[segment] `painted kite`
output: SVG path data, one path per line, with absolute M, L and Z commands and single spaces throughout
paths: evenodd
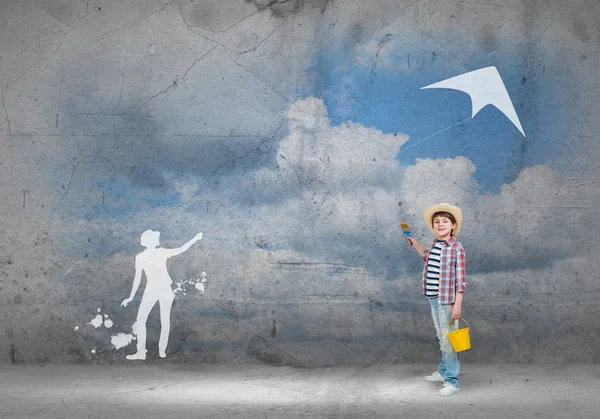
M 472 119 L 483 108 L 488 105 L 495 106 L 514 124 L 524 137 L 526 137 L 516 112 L 500 75 L 495 66 L 490 66 L 453 77 L 421 88 L 423 89 L 436 88 L 442 88 L 458 90 L 466 93 L 470 96 L 472 103 Z

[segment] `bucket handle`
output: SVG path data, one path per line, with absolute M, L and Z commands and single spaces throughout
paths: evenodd
M 460 317 L 459 321 L 460 320 L 462 319 L 467 325 L 467 328 L 471 329 L 470 328 L 470 327 L 468 323 L 464 318 Z M 455 320 L 451 319 L 447 322 L 446 326 L 448 326 L 449 323 Z

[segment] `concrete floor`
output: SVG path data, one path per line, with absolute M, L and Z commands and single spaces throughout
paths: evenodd
M 463 365 L 461 392 L 446 399 L 438 396 L 439 384 L 425 382 L 422 377 L 436 369 L 435 365 L 377 365 L 366 367 L 346 366 L 311 369 L 299 369 L 258 365 L 137 365 L 84 366 L 64 365 L 29 366 L 0 366 L 0 419 L 42 418 L 47 419 L 70 418 L 241 418 L 492 418 L 600 418 L 600 365 L 541 366 L 537 365 Z

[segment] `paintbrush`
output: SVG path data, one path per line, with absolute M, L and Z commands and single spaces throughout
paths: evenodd
M 408 223 L 401 223 L 400 226 L 404 234 L 409 237 L 411 236 L 411 232 L 410 227 Z

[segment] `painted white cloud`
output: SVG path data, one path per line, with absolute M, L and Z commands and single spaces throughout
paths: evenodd
M 561 177 L 547 166 L 525 168 L 513 183 L 502 188 L 500 194 L 479 195 L 474 175 L 477 167 L 466 157 L 450 159 L 417 159 L 416 165 L 402 168 L 395 158 L 401 145 L 409 139 L 406 135 L 384 134 L 378 130 L 353 123 L 332 126 L 324 103 L 318 98 L 307 98 L 293 103 L 287 115 L 289 132 L 274 151 L 277 166 L 265 167 L 242 176 L 234 174 L 219 177 L 219 189 L 205 189 L 185 207 L 168 209 L 170 217 L 183 220 L 182 224 L 206 230 L 208 236 L 221 239 L 219 245 L 206 242 L 206 246 L 245 246 L 262 243 L 298 247 L 301 253 L 310 248 L 319 250 L 311 256 L 323 258 L 331 251 L 334 258 L 341 257 L 346 246 L 365 246 L 365 242 L 356 241 L 356 235 L 377 234 L 381 239 L 380 245 L 395 245 L 399 250 L 397 224 L 401 221 L 411 222 L 414 233 L 429 241 L 430 234 L 422 219 L 422 211 L 428 205 L 439 202 L 459 203 L 466 217 L 461 239 L 474 247 L 486 242 L 486 253 L 507 256 L 507 265 L 516 263 L 526 254 L 550 251 L 564 253 L 575 240 L 569 232 L 564 243 L 554 244 L 556 236 L 541 227 L 549 220 L 558 222 L 547 208 L 570 205 L 574 196 Z M 285 191 L 284 199 L 262 202 L 258 199 L 251 202 L 259 188 Z M 198 217 L 193 211 L 195 200 L 211 202 L 210 214 Z M 240 201 L 220 201 L 219 190 L 239 190 Z M 329 243 L 340 233 L 353 233 L 354 244 L 341 238 L 337 249 Z M 187 181 L 179 181 L 177 188 L 187 197 L 191 197 L 193 189 Z M 158 209 L 147 212 L 148 220 L 159 219 L 163 210 Z M 473 256 L 482 257 L 483 249 L 470 249 Z M 581 217 L 574 212 L 572 222 L 579 223 Z M 514 245 L 515 241 L 527 247 L 526 251 Z M 540 230 L 548 240 L 539 242 Z
M 535 262 L 568 257 L 573 247 L 581 241 L 586 213 L 577 208 L 568 209 L 579 196 L 582 200 L 586 191 L 575 191 L 568 187 L 570 182 L 546 165 L 524 168 L 514 182 L 503 186 L 500 193 L 480 195 L 474 175 L 476 167 L 470 160 L 462 156 L 451 159 L 416 159 L 416 165 L 402 168 L 394 157 L 408 137 L 384 134 L 377 130 L 350 123 L 332 127 L 323 103 L 314 97 L 294 103 L 288 115 L 290 133 L 280 143 L 277 152 L 279 180 L 295 188 L 297 194 L 284 201 L 260 208 L 252 220 L 241 218 L 222 233 L 223 237 L 243 239 L 245 235 L 276 241 L 286 237 L 303 251 L 319 249 L 314 255 L 340 257 L 353 244 L 349 241 L 339 243 L 340 252 L 328 241 L 340 233 L 377 233 L 379 246 L 396 245 L 400 248 L 396 226 L 401 221 L 408 221 L 427 244 L 431 236 L 422 219 L 422 211 L 427 206 L 441 201 L 461 205 L 466 219 L 461 236 L 473 258 L 478 260 L 476 269 L 518 269 Z M 269 168 L 257 172 L 257 179 L 267 179 L 272 172 Z M 355 245 L 369 248 L 367 239 Z
M 385 134 L 378 130 L 349 122 L 338 126 L 331 126 L 326 107 L 320 99 L 307 98 L 294 103 L 288 113 L 289 135 L 281 141 L 276 152 L 277 170 L 277 181 L 287 186 L 290 197 L 284 201 L 261 206 L 248 222 L 250 226 L 244 224 L 244 213 L 237 216 L 241 223 L 232 224 L 222 233 L 226 238 L 243 234 L 256 235 L 267 231 L 278 230 L 285 236 L 291 231 L 298 231 L 316 223 L 320 226 L 317 235 L 326 235 L 357 226 L 366 221 L 366 216 L 372 221 L 379 216 L 391 221 L 396 210 L 394 191 L 399 183 L 402 171 L 396 159 L 399 148 L 409 139 L 406 135 Z M 273 168 L 263 168 L 252 175 L 253 180 L 262 185 L 272 184 Z M 325 222 L 317 222 L 316 213 L 327 214 Z
M 473 177 L 475 166 L 463 156 L 452 159 L 417 159 L 417 164 L 407 168 L 400 194 L 408 214 L 414 214 L 415 232 L 429 239 L 431 235 L 422 218 L 423 208 L 434 203 L 447 202 L 461 206 L 463 211 L 464 222 L 459 240 L 466 244 L 467 253 L 478 260 L 476 269 L 503 270 L 522 269 L 544 260 L 547 268 L 555 259 L 563 259 L 572 254 L 572 250 L 590 233 L 581 228 L 581 219 L 586 215 L 575 207 L 570 212 L 575 197 L 565 184 L 565 179 L 546 165 L 541 165 L 523 169 L 514 183 L 504 185 L 499 194 L 478 195 L 476 182 Z

